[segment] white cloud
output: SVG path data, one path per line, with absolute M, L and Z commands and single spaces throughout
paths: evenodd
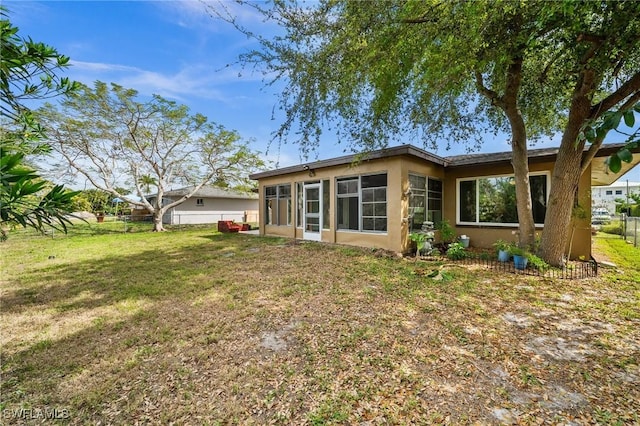
M 186 65 L 176 73 L 170 74 L 147 70 L 131 66 L 116 64 L 76 61 L 71 61 L 72 66 L 70 70 L 71 77 L 89 85 L 98 80 L 117 83 L 128 88 L 133 88 L 145 95 L 156 94 L 181 100 L 191 97 L 227 102 L 247 97 L 241 94 L 225 95 L 230 83 L 248 83 L 260 81 L 258 76 L 245 76 L 239 77 L 239 70 L 232 67 L 217 70 L 208 65 Z

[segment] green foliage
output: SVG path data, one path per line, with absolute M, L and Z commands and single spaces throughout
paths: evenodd
M 606 225 L 604 225 L 599 229 L 603 232 L 608 234 L 621 235 L 623 234 L 623 230 L 622 223 L 619 221 Z
M 0 105 L 1 115 L 13 124 L 13 131 L 3 128 L 2 141 L 3 148 L 12 151 L 41 151 L 47 148 L 41 144 L 44 133 L 44 129 L 25 105 L 29 100 L 39 100 L 72 93 L 77 87 L 77 83 L 56 75 L 69 65 L 69 57 L 59 54 L 56 49 L 43 43 L 34 41 L 30 38 L 24 38 L 17 33 L 19 29 L 11 24 L 5 7 L 0 5 L 0 50 L 1 54 L 0 79 Z
M 549 265 L 542 259 L 536 255 L 531 253 L 527 253 L 526 256 L 528 260 L 528 263 L 536 268 L 541 271 L 543 271 L 549 268 Z
M 415 242 L 417 246 L 418 251 L 420 251 L 423 247 L 426 240 L 426 234 L 418 232 L 414 233 L 410 233 L 409 237 L 411 241 Z
M 69 221 L 66 214 L 72 211 L 72 199 L 77 193 L 65 190 L 63 186 L 57 184 L 51 188 L 32 168 L 24 166 L 25 154 L 47 152 L 48 145 L 42 142 L 45 136 L 43 128 L 24 102 L 72 93 L 77 88 L 77 84 L 64 77 L 59 77 L 55 74 L 68 65 L 69 58 L 60 54 L 52 47 L 18 35 L 18 28 L 13 26 L 9 20 L 5 7 L 0 6 L 0 113 L 2 119 L 2 127 L 0 131 L 0 223 L 1 240 L 6 239 L 5 227 L 16 226 L 31 227 L 42 233 L 50 226 L 66 232 Z
M 459 260 L 463 259 L 467 257 L 467 253 L 464 247 L 461 243 L 455 242 L 450 244 L 446 252 L 446 256 L 450 259 L 455 260 Z
M 63 186 L 57 185 L 47 191 L 48 183 L 40 178 L 35 171 L 22 165 L 23 154 L 10 154 L 0 148 L 0 239 L 5 241 L 7 236 L 4 227 L 18 225 L 25 227 L 30 227 L 40 232 L 45 232 L 48 227 L 53 227 L 66 233 L 70 220 L 66 215 L 71 211 L 72 199 L 78 193 L 65 190 Z
M 440 233 L 440 237 L 443 243 L 447 244 L 451 244 L 455 240 L 456 236 L 455 229 L 450 225 L 449 221 L 445 219 L 438 224 L 436 228 Z
M 235 131 L 230 131 L 199 114 L 191 114 L 188 107 L 155 95 L 149 100 L 140 100 L 138 92 L 113 83 L 109 85 L 98 80 L 92 88 L 82 84 L 74 96 L 67 98 L 58 106 L 48 105 L 38 110 L 39 117 L 51 128 L 56 130 L 51 136 L 54 148 L 68 161 L 63 168 L 84 176 L 101 190 L 132 204 L 147 208 L 153 215 L 157 230 L 164 230 L 159 219 L 166 210 L 181 203 L 201 185 L 212 182 L 225 186 L 249 184 L 249 172 L 265 165 L 262 160 Z M 172 187 L 191 187 L 190 193 L 168 204 L 162 205 L 163 192 Z M 128 177 L 127 184 L 136 187 L 135 197 L 128 197 L 129 191 L 114 186 L 113 176 Z M 153 205 L 143 197 L 150 194 L 156 195 Z M 93 211 L 101 209 L 94 204 Z
M 526 256 L 527 252 L 526 250 L 522 248 L 515 245 L 513 245 L 509 248 L 508 253 L 512 256 Z
M 568 240 L 570 206 L 558 201 L 570 199 L 579 179 L 586 137 L 578 138 L 579 128 L 609 111 L 620 109 L 640 91 L 640 2 L 499 1 L 388 1 L 384 7 L 369 1 L 324 0 L 311 4 L 295 1 L 248 4 L 267 19 L 285 28 L 273 38 L 261 37 L 240 25 L 235 17 L 216 12 L 246 34 L 258 38 L 261 48 L 241 57 L 245 65 L 261 67 L 276 80 L 287 80 L 279 102 L 285 116 L 276 135 L 277 140 L 297 143 L 305 154 L 317 148 L 328 124 L 335 124 L 337 139 L 348 143 L 354 150 L 363 151 L 386 146 L 392 141 L 422 140 L 429 148 L 463 141 L 479 148 L 486 139 L 487 131 L 511 133 L 514 156 L 514 172 L 519 183 L 528 172 L 526 159 L 529 142 L 564 131 L 560 151 L 571 173 L 555 179 L 571 179 L 568 185 L 550 184 L 549 204 L 542 248 L 554 262 L 562 258 L 561 240 Z M 530 219 L 531 207 L 523 196 L 529 189 L 517 187 L 521 238 L 526 245 L 534 230 Z M 629 113 L 606 117 L 609 127 L 622 120 L 632 122 Z M 599 137 L 594 126 L 583 134 Z M 622 152 L 617 158 L 624 162 L 629 156 Z
M 502 251 L 509 252 L 510 250 L 514 245 L 512 242 L 508 242 L 504 240 L 500 239 L 493 243 L 493 247 L 498 251 Z
M 586 140 L 591 143 L 601 142 L 608 133 L 613 130 L 616 131 L 621 124 L 623 119 L 625 125 L 630 128 L 633 128 L 636 122 L 635 115 L 640 112 L 640 102 L 625 109 L 621 109 L 616 111 L 607 111 L 602 116 L 595 120 L 591 120 L 584 125 L 579 137 Z M 624 146 L 607 158 L 605 163 L 610 171 L 614 173 L 619 173 L 622 169 L 622 163 L 630 163 L 634 160 L 632 151 L 640 148 L 640 126 L 630 134 L 626 134 L 627 138 Z

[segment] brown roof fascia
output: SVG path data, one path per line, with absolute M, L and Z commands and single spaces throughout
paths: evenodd
M 408 155 L 423 159 L 450 168 L 472 165 L 486 165 L 510 162 L 512 155 L 512 151 L 493 153 L 486 153 L 452 156 L 443 158 L 409 144 L 387 148 L 362 154 L 355 154 L 293 166 L 253 174 L 249 177 L 255 180 L 313 169 L 349 164 L 360 161 L 367 161 L 393 157 L 401 155 Z M 529 159 L 537 162 L 544 161 L 552 161 L 557 155 L 559 147 L 528 150 Z M 623 147 L 625 143 L 613 143 L 604 145 L 598 150 L 596 157 L 606 157 L 616 152 Z M 634 149 L 633 152 L 640 152 L 640 149 Z M 584 151 L 588 150 L 587 146 Z
M 251 179 L 258 180 L 264 178 L 299 172 L 309 170 L 349 164 L 393 157 L 395 156 L 406 155 L 417 157 L 441 165 L 445 165 L 445 159 L 409 144 L 395 147 L 386 148 L 374 151 L 367 152 L 360 154 L 354 154 L 292 166 L 253 174 L 249 176 Z

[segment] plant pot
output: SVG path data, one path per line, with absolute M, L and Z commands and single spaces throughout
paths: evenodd
M 466 237 L 468 238 L 460 238 L 459 240 L 462 245 L 465 248 L 469 248 L 470 238 Z
M 498 253 L 498 261 L 503 262 L 508 262 L 510 258 L 509 252 L 505 250 L 499 250 Z
M 104 217 L 103 215 L 100 215 L 96 216 L 96 218 L 98 223 L 103 223 L 104 221 Z
M 514 265 L 516 269 L 520 270 L 524 270 L 527 266 L 528 260 L 525 256 L 518 255 L 514 255 L 513 257 L 514 261 Z

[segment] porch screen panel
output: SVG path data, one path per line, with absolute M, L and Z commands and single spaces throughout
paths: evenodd
M 291 225 L 291 211 L 292 207 L 291 200 L 291 185 L 278 185 L 278 225 Z
M 425 176 L 413 175 L 409 175 L 409 185 L 411 193 L 409 200 L 409 213 L 412 219 L 411 222 L 411 230 L 420 230 L 424 221 L 426 220 L 426 183 L 427 179 Z
M 345 230 L 358 230 L 359 226 L 358 222 L 359 216 L 359 211 L 358 207 L 359 201 L 359 196 L 358 192 L 359 186 L 359 182 L 358 178 L 350 178 L 348 179 L 339 179 L 337 182 L 337 228 Z
M 361 177 L 362 207 L 362 230 L 367 231 L 387 232 L 387 175 L 385 174 L 370 175 Z
M 322 229 L 330 229 L 330 199 L 331 201 L 330 192 L 330 180 L 322 180 L 323 198 L 323 218 Z
M 291 185 L 285 185 L 269 186 L 265 187 L 265 225 L 291 225 L 291 211 L 292 207 L 291 202 Z
M 442 220 L 442 198 L 443 186 L 442 181 L 434 178 L 428 178 L 427 207 L 427 220 L 432 222 L 437 226 Z
M 266 186 L 265 189 L 265 225 L 274 225 L 274 217 L 277 217 L 277 186 Z
M 304 200 L 303 199 L 303 183 L 299 182 L 296 185 L 296 227 L 302 227 L 303 205 Z

